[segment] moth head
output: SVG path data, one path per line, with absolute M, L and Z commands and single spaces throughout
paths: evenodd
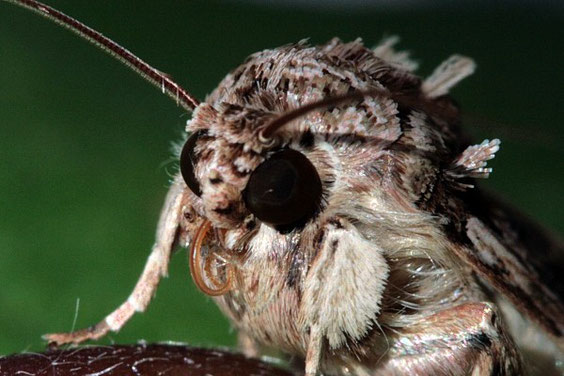
M 218 245 L 229 254 L 250 251 L 282 258 L 293 252 L 316 254 L 315 240 L 323 236 L 323 227 L 337 219 L 353 225 L 362 236 L 373 241 L 385 237 L 388 228 L 397 228 L 397 222 L 408 221 L 420 211 L 417 205 L 421 197 L 426 198 L 436 181 L 421 179 L 426 176 L 436 177 L 442 153 L 447 153 L 454 135 L 439 130 L 457 123 L 458 112 L 441 90 L 433 95 L 434 86 L 421 80 L 406 70 L 390 65 L 357 42 L 346 44 L 336 40 L 325 46 L 314 47 L 298 44 L 256 54 L 227 76 L 205 101 L 197 106 L 187 126 L 188 136 L 180 156 L 181 173 L 198 218 L 203 221 L 191 230 L 192 255 L 207 254 L 199 250 L 208 231 L 217 235 L 205 243 L 210 246 Z M 206 291 L 204 277 L 192 274 L 197 283 L 209 295 L 219 295 L 229 284 L 229 274 L 225 269 L 214 291 Z M 214 271 L 209 265 L 193 259 L 194 270 Z M 310 62 L 310 66 L 292 65 L 292 58 Z M 348 64 L 332 66 L 341 59 Z
M 384 171 L 390 152 L 385 148 L 399 136 L 399 127 L 392 112 L 388 121 L 369 118 L 366 114 L 370 110 L 377 111 L 382 99 L 392 106 L 396 106 L 383 90 L 349 90 L 327 95 L 320 93 L 318 98 L 291 107 L 281 99 L 279 107 L 266 100 L 261 100 L 269 106 L 233 104 L 220 100 L 199 104 L 187 126 L 189 134 L 180 154 L 180 170 L 199 217 L 204 219 L 200 226 L 194 229 L 191 238 L 191 267 L 193 278 L 202 291 L 210 295 L 220 295 L 228 291 L 235 277 L 230 272 L 235 265 L 242 265 L 239 255 L 248 251 L 271 254 L 284 258 L 299 248 L 299 252 L 310 253 L 314 251 L 314 239 L 321 239 L 327 221 L 353 216 L 356 206 L 373 207 L 384 205 L 384 196 L 379 194 L 394 187 L 385 181 L 389 174 Z M 204 244 L 213 251 L 200 251 Z M 227 263 L 216 262 L 218 257 L 225 259 Z M 383 121 L 383 125 L 371 127 L 379 121 Z
M 311 159 L 316 159 L 304 145 L 287 138 L 264 137 L 264 132 L 275 118 L 273 113 L 234 106 L 224 105 L 218 110 L 207 104 L 202 104 L 196 110 L 188 128 L 191 132 L 182 149 L 180 157 L 180 169 L 183 178 L 191 192 L 201 200 L 205 217 L 213 223 L 214 227 L 229 229 L 237 228 L 248 221 L 258 221 L 282 233 L 286 233 L 302 227 L 319 213 L 323 194 L 320 174 Z
M 187 127 L 189 134 L 180 154 L 180 171 L 197 215 L 202 221 L 188 231 L 191 245 L 190 258 L 192 277 L 199 288 L 209 295 L 221 295 L 230 289 L 234 278 L 231 273 L 234 264 L 251 249 L 253 234 L 268 232 L 270 237 L 282 237 L 291 232 L 297 233 L 307 225 L 315 222 L 324 205 L 323 200 L 326 181 L 331 179 L 330 170 L 321 167 L 324 154 L 312 148 L 313 136 L 309 131 L 300 137 L 298 132 L 283 134 L 269 135 L 267 131 L 280 116 L 275 110 L 260 109 L 223 103 L 216 105 L 205 103 L 197 107 Z M 217 256 L 228 259 L 226 263 L 214 261 Z M 211 251 L 201 252 L 200 248 L 204 245 Z M 207 252 L 205 261 L 200 257 Z

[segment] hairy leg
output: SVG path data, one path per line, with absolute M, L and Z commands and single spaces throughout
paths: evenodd
M 304 331 L 308 331 L 309 336 L 305 361 L 306 376 L 315 376 L 320 369 L 320 365 L 327 362 L 327 354 L 344 346 L 348 340 L 359 340 L 369 331 L 373 321 L 377 319 L 386 278 L 389 271 L 381 249 L 375 244 L 365 239 L 355 226 L 343 218 L 335 217 L 325 223 L 323 227 L 320 249 L 311 265 L 304 283 L 300 309 L 300 323 Z
M 136 312 L 141 312 L 145 310 L 153 296 L 162 277 L 167 275 L 170 256 L 175 240 L 183 204 L 182 200 L 183 184 L 179 179 L 171 186 L 162 210 L 157 230 L 156 242 L 148 259 L 144 269 L 134 289 L 126 301 L 99 323 L 88 328 L 69 333 L 46 334 L 43 338 L 57 345 L 68 343 L 78 344 L 87 340 L 93 340 L 101 338 L 110 331 L 118 331 L 131 317 Z
M 254 358 L 258 358 L 261 354 L 260 353 L 260 347 L 255 340 L 248 335 L 248 334 L 243 331 L 238 331 L 238 347 L 243 354 L 248 357 Z
M 467 303 L 437 313 L 409 328 L 393 341 L 392 347 L 384 360 L 376 366 L 377 375 L 471 375 L 475 376 L 498 375 L 523 375 L 521 360 L 512 341 L 506 334 L 494 305 L 490 303 Z
M 318 326 L 312 326 L 310 330 L 310 337 L 307 350 L 305 362 L 305 376 L 316 376 L 318 371 L 321 358 L 321 354 L 323 345 L 323 340 L 322 335 Z

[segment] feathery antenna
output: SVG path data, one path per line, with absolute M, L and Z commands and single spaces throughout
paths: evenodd
M 177 104 L 191 112 L 200 102 L 168 76 L 153 67 L 120 45 L 93 29 L 65 14 L 51 7 L 34 0 L 2 0 L 17 5 L 32 11 L 68 29 L 93 44 L 136 72 L 146 80 L 161 89 L 163 93 L 175 100 Z

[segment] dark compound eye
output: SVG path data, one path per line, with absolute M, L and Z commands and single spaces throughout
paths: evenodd
M 194 169 L 194 165 L 196 162 L 195 150 L 194 150 L 199 137 L 203 135 L 205 131 L 198 131 L 190 135 L 183 147 L 180 157 L 180 170 L 183 178 L 187 185 L 194 194 L 201 196 L 201 191 L 199 183 L 195 176 Z
M 295 228 L 303 225 L 319 211 L 322 193 L 321 181 L 315 168 L 309 160 L 300 152 L 290 149 L 286 149 L 275 153 L 257 167 L 251 175 L 243 194 L 244 199 L 247 209 L 260 220 L 282 232 L 288 232 Z

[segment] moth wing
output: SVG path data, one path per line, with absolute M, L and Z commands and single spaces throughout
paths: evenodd
M 513 304 L 521 313 L 540 326 L 547 332 L 558 339 L 559 344 L 564 346 L 564 246 L 562 242 L 549 234 L 525 216 L 496 198 L 474 191 L 472 200 L 467 201 L 471 210 L 466 222 L 466 234 L 472 246 L 460 248 L 460 256 L 472 265 L 473 269 L 486 281 Z

